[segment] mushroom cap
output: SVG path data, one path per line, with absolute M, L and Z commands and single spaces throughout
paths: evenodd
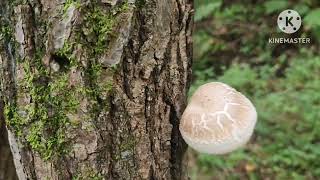
M 211 154 L 224 154 L 232 151 L 242 146 L 247 143 L 253 133 L 254 128 L 257 120 L 257 113 L 252 103 L 243 95 L 230 86 L 220 82 L 212 82 L 203 85 L 198 88 L 191 98 L 189 103 L 182 116 L 179 128 L 183 138 L 189 146 L 200 152 Z

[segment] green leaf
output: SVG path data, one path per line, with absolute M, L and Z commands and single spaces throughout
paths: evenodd
M 264 6 L 266 10 L 267 14 L 270 14 L 280 10 L 284 10 L 287 6 L 288 8 L 288 1 L 282 0 L 271 0 L 266 2 L 265 1 Z
M 320 20 L 319 22 L 320 12 L 320 8 L 316 8 L 318 9 L 315 9 L 311 11 L 305 16 L 304 21 L 306 24 L 312 27 L 315 27 L 320 26 Z
M 199 21 L 203 19 L 211 14 L 218 9 L 221 5 L 221 1 L 215 1 L 213 2 L 208 3 L 210 4 L 200 5 L 197 9 L 196 7 L 195 21 Z

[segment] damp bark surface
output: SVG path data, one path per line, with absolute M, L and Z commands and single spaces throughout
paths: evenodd
M 4 121 L 3 111 L 3 104 L 0 100 L 0 180 L 17 180 L 16 172 L 15 167 L 13 162 L 13 158 L 11 152 L 9 144 L 8 139 L 7 133 Z
M 178 128 L 180 119 L 187 102 L 187 93 L 191 79 L 192 51 L 192 0 L 136 0 L 123 1 L 117 0 L 54 0 L 50 1 L 38 0 L 1 0 L 0 5 L 1 40 L 0 49 L 0 59 L 1 97 L 4 101 L 3 109 L 6 126 L 1 132 L 6 134 L 10 145 L 17 176 L 20 180 L 31 179 L 52 179 L 56 180 L 79 179 L 187 179 L 182 158 L 187 147 L 182 139 Z

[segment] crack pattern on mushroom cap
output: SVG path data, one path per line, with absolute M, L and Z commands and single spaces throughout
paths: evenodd
M 185 111 L 181 119 L 180 130 L 183 135 L 195 142 L 205 144 L 217 143 L 218 144 L 227 141 L 237 141 L 241 143 L 244 134 L 252 132 L 256 119 L 256 112 L 251 102 L 244 96 L 233 88 L 225 84 L 218 82 L 212 82 L 214 83 L 209 83 L 202 86 L 196 91 L 190 100 L 190 102 Z

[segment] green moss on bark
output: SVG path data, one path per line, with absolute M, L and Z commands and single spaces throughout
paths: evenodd
M 66 114 L 75 114 L 80 105 L 78 95 L 84 92 L 88 98 L 92 101 L 90 113 L 95 120 L 101 110 L 107 110 L 108 99 L 101 98 L 112 91 L 113 86 L 112 79 L 103 81 L 101 77 L 106 76 L 105 72 L 111 72 L 107 75 L 113 76 L 114 67 L 104 69 L 97 59 L 108 47 L 108 40 L 112 36 L 117 14 L 125 11 L 128 7 L 127 2 L 105 12 L 103 8 L 99 6 L 94 6 L 86 8 L 83 21 L 83 26 L 87 29 L 79 33 L 75 42 L 65 42 L 64 46 L 54 54 L 67 59 L 71 63 L 66 71 L 53 73 L 48 70 L 43 64 L 44 54 L 44 47 L 38 49 L 33 59 L 25 59 L 20 62 L 19 66 L 23 66 L 24 73 L 24 78 L 21 82 L 17 82 L 18 92 L 17 97 L 28 103 L 23 107 L 17 102 L 10 103 L 6 101 L 5 111 L 5 115 L 8 126 L 36 152 L 45 160 L 51 160 L 52 158 L 62 156 L 68 152 L 68 140 L 66 134 L 67 127 L 75 125 Z M 87 79 L 84 87 L 74 87 L 69 85 L 69 72 L 70 68 L 79 68 L 84 72 Z M 74 51 L 79 44 L 84 52 L 88 52 L 88 66 L 85 67 L 76 59 Z M 5 27 L 1 27 L 1 37 L 10 40 L 14 37 L 12 29 Z M 79 1 L 67 0 L 63 8 L 64 13 L 73 3 L 81 11 L 81 5 Z M 93 39 L 87 43 L 88 37 L 93 35 Z M 87 38 L 85 41 L 83 37 Z M 128 148 L 124 147 L 124 150 Z
M 51 74 L 43 65 L 41 60 L 44 56 L 40 53 L 38 53 L 33 61 L 25 59 L 22 64 L 25 75 L 22 81 L 18 82 L 18 98 L 23 99 L 23 101 L 30 101 L 24 106 L 16 104 L 6 104 L 5 114 L 8 126 L 13 129 L 17 136 L 25 135 L 26 142 L 32 149 L 40 154 L 43 159 L 48 160 L 55 156 L 59 156 L 66 153 L 67 149 L 66 145 L 67 141 L 65 131 L 70 124 L 70 121 L 66 113 L 76 113 L 79 106 L 79 102 L 76 88 L 69 85 L 69 78 L 68 74 L 63 72 L 56 74 Z
M 146 0 L 136 0 L 136 6 L 139 8 L 141 8 L 146 4 Z
M 104 179 L 102 175 L 94 170 L 94 169 L 87 167 L 89 168 L 84 171 L 72 177 L 72 180 L 102 180 Z
M 11 41 L 13 36 L 13 32 L 12 28 L 8 25 L 4 25 L 6 24 L 2 25 L 2 27 L 0 27 L 0 39 L 4 39 L 6 41 Z
M 126 2 L 124 3 L 111 9 L 107 9 L 100 6 L 88 7 L 88 8 L 85 13 L 84 22 L 84 30 L 83 28 L 84 34 L 89 38 L 87 38 L 90 43 L 91 48 L 93 56 L 94 55 L 99 55 L 104 52 L 108 47 L 109 42 L 112 37 L 113 35 L 114 37 L 113 30 L 114 27 L 117 22 L 116 16 L 120 13 L 121 13 L 125 12 L 128 8 L 128 3 Z
M 63 15 L 64 13 L 64 16 L 67 11 L 71 6 L 75 6 L 75 8 L 79 9 L 81 7 L 81 3 L 80 0 L 66 0 L 63 7 Z

